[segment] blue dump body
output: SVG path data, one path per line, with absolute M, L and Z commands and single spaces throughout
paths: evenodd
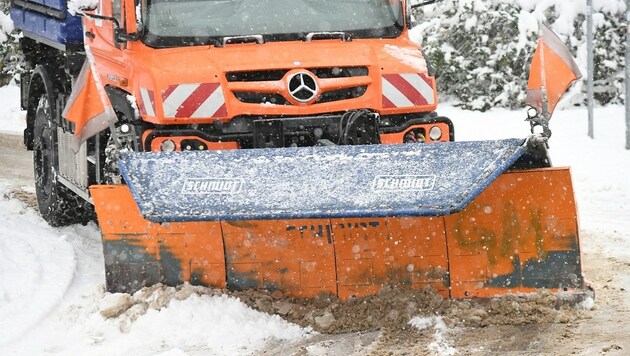
M 82 21 L 80 16 L 72 16 L 67 10 L 66 0 L 14 0 L 11 5 L 10 14 L 16 28 L 22 31 L 27 37 L 31 37 L 56 47 L 65 48 L 69 46 L 81 46 L 83 43 Z
M 498 141 L 460 142 L 426 144 L 319 147 L 164 153 L 127 153 L 119 163 L 120 169 L 144 217 L 154 222 L 177 221 L 205 221 L 228 220 L 396 216 L 440 216 L 455 213 L 464 208 L 525 152 L 523 138 Z

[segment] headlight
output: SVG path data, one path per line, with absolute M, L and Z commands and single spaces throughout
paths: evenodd
M 176 146 L 173 140 L 166 140 L 162 142 L 160 146 L 161 151 L 166 152 L 171 152 L 175 151 Z
M 443 134 L 441 129 L 437 126 L 434 126 L 430 129 L 429 136 L 433 141 L 437 141 L 441 139 Z

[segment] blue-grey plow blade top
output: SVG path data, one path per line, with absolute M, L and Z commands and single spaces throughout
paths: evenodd
M 151 221 L 162 222 L 308 218 L 415 216 L 438 216 L 452 214 L 464 208 L 525 152 L 524 138 L 493 141 L 357 146 L 346 146 L 208 151 L 125 153 L 119 163 L 121 171 L 144 217 Z

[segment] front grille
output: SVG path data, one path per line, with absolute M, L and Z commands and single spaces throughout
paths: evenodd
M 227 72 L 226 77 L 228 82 L 246 82 L 269 81 L 276 81 L 281 80 L 290 69 L 274 69 L 272 70 L 238 71 L 232 72 Z M 369 73 L 368 67 L 334 67 L 308 68 L 307 70 L 311 72 L 321 79 L 332 78 L 338 78 L 362 76 L 367 76 Z
M 357 98 L 362 96 L 367 90 L 367 86 L 358 86 L 356 87 L 339 89 L 326 92 L 322 93 L 315 103 L 317 104 L 330 102 L 351 99 Z
M 369 72 L 367 67 L 331 67 L 327 68 L 319 68 L 307 69 L 312 72 L 319 78 L 338 78 L 347 77 L 368 76 Z
M 263 104 L 286 105 L 291 105 L 282 95 L 274 93 L 245 92 L 234 92 L 235 97 L 240 101 L 245 103 L 256 104 Z
M 228 72 L 226 76 L 228 82 L 246 82 L 269 81 L 276 81 L 281 80 L 284 76 L 289 70 L 258 70 L 256 71 Z
M 272 69 L 268 70 L 242 71 L 226 72 L 226 78 L 228 82 L 254 82 L 277 81 L 282 80 L 291 69 Z M 310 68 L 305 69 L 311 72 L 320 79 L 341 78 L 345 78 L 369 75 L 368 67 L 362 66 L 354 67 L 332 67 Z M 258 92 L 232 92 L 240 102 L 254 104 L 292 105 L 286 98 L 279 94 L 266 92 L 262 89 Z M 362 96 L 367 90 L 367 86 L 356 86 L 356 87 L 340 89 L 324 92 L 320 96 L 314 104 L 318 104 L 357 98 Z

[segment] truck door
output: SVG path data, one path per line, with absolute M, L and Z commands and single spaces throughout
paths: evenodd
M 101 78 L 101 85 L 106 86 L 110 85 L 117 87 L 121 87 L 124 82 L 126 67 L 123 60 L 123 51 L 126 45 L 125 42 L 120 43 L 114 40 L 114 32 L 115 26 L 113 21 L 88 18 L 84 17 L 85 39 L 85 44 L 88 57 L 88 60 L 94 61 L 92 69 L 96 71 L 96 75 Z M 97 14 L 115 18 L 119 24 L 124 24 L 124 0 L 100 0 L 99 6 L 97 10 Z M 128 91 L 124 86 L 122 89 Z

